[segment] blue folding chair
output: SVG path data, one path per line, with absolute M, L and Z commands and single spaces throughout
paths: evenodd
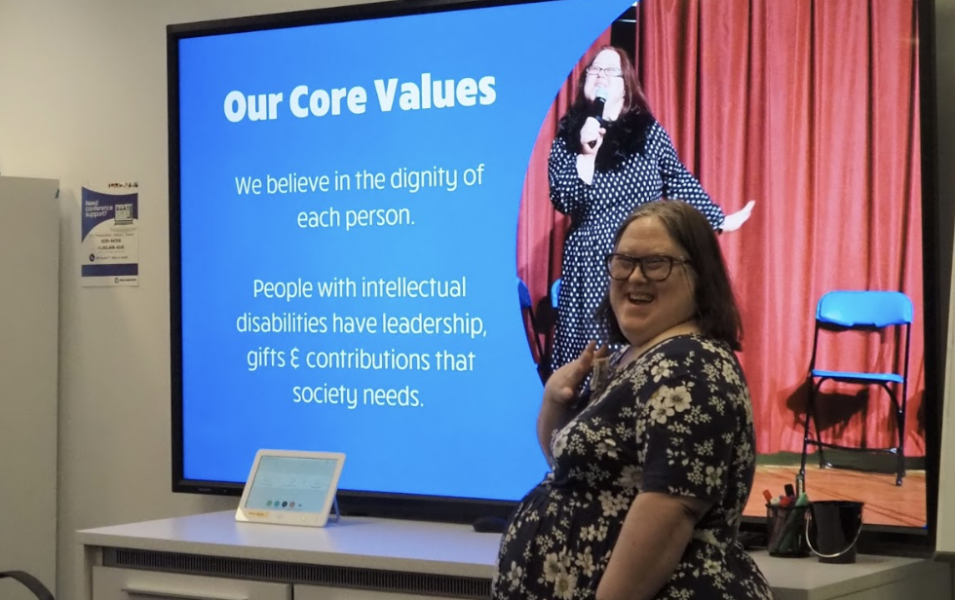
M 540 341 L 539 333 L 537 327 L 537 322 L 533 310 L 533 301 L 526 283 L 518 276 L 518 295 L 522 313 L 525 317 L 525 326 L 526 328 L 528 318 L 530 323 L 530 330 L 528 334 L 533 340 L 537 350 L 537 354 L 534 358 L 538 365 L 538 372 L 544 380 L 543 365 L 545 361 L 544 350 Z
M 553 308 L 558 308 L 559 302 L 559 295 L 561 284 L 561 278 L 558 278 L 552 283 L 551 288 L 551 303 Z
M 897 455 L 897 479 L 896 484 L 900 486 L 905 475 L 905 457 L 904 453 L 906 408 L 911 325 L 914 311 L 911 300 L 903 293 L 887 291 L 833 291 L 822 296 L 817 306 L 813 349 L 809 372 L 810 388 L 807 405 L 800 474 L 805 476 L 808 445 L 818 446 L 820 468 L 828 466 L 824 459 L 823 448 L 872 452 L 884 452 Z M 822 384 L 827 380 L 864 385 L 878 385 L 888 393 L 895 410 L 897 434 L 897 445 L 891 448 L 875 449 L 848 447 L 832 443 L 822 442 L 815 412 L 815 398 Z M 905 331 L 903 374 L 891 373 L 836 371 L 817 368 L 817 351 L 820 331 L 880 331 L 891 327 L 903 327 Z M 816 437 L 810 437 L 809 424 L 812 419 Z M 901 387 L 901 394 L 894 393 Z

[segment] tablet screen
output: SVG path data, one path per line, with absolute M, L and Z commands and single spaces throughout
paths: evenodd
M 302 512 L 319 512 L 323 510 L 336 468 L 337 460 L 329 458 L 308 458 L 273 456 L 262 456 L 253 480 L 245 507 L 249 509 L 268 510 L 282 510 Z

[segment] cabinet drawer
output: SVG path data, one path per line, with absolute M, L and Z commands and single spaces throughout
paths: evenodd
M 295 585 L 295 600 L 460 600 L 459 598 L 435 596 L 425 596 L 400 593 L 385 592 L 368 590 L 350 589 L 319 586 Z
M 92 576 L 93 600 L 292 600 L 291 586 L 287 584 L 262 582 L 139 570 L 104 567 L 94 567 Z

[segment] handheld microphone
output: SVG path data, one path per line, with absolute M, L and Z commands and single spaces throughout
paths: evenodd
M 607 96 L 607 90 L 603 87 L 597 87 L 595 90 L 595 98 L 590 107 L 590 111 L 588 111 L 588 117 L 594 117 L 602 128 L 605 124 L 603 117 L 604 108 L 606 104 Z M 596 140 L 592 140 L 588 144 L 592 149 L 596 144 Z

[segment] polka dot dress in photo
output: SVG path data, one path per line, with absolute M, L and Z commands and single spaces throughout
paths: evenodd
M 552 202 L 556 209 L 572 218 L 572 225 L 565 240 L 554 347 L 551 359 L 552 371 L 575 359 L 591 339 L 603 341 L 603 335 L 593 315 L 609 285 L 604 263 L 605 256 L 612 251 L 613 236 L 619 224 L 638 206 L 664 198 L 679 199 L 694 205 L 716 229 L 722 225 L 724 214 L 721 208 L 712 202 L 697 180 L 680 161 L 668 134 L 656 120 L 649 127 L 644 153 L 632 153 L 612 171 L 596 171 L 591 185 L 586 184 L 578 177 L 576 165 L 577 155 L 568 150 L 566 140 L 558 135 L 553 144 L 549 161 L 549 176 Z

